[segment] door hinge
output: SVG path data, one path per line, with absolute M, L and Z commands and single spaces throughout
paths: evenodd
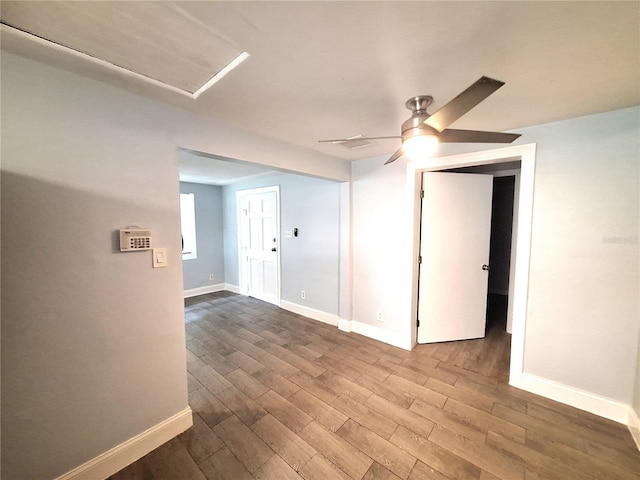
M 423 199 L 424 197 L 424 190 L 421 190 L 420 193 L 420 198 Z
M 418 256 L 418 264 L 421 264 L 422 262 L 422 256 Z
M 420 321 L 418 318 L 417 323 L 417 327 L 421 326 L 420 325 Z

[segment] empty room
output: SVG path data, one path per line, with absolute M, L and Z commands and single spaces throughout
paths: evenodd
M 1 279 L 1 477 L 6 480 L 234 480 L 238 479 L 625 480 L 640 476 L 640 2 L 276 1 L 4 1 L 0 2 Z

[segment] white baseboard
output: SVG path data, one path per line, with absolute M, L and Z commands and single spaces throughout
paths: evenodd
M 224 286 L 224 290 L 239 294 L 241 293 L 240 290 L 239 286 L 225 283 Z
M 280 304 L 279 306 L 284 309 L 303 316 L 335 326 L 338 326 L 339 322 L 339 317 L 336 315 L 287 301 L 281 300 Z
M 60 476 L 55 480 L 90 480 L 105 479 L 134 462 L 161 445 L 172 439 L 192 426 L 193 422 L 191 409 L 189 407 L 134 437 L 87 462 Z
M 629 429 L 639 451 L 640 449 L 640 418 L 637 413 L 633 408 L 629 408 L 629 416 L 628 425 Z
M 577 408 L 614 421 L 625 425 L 629 425 L 629 405 L 573 387 L 549 380 L 527 373 L 523 373 L 518 388 L 522 389 Z
M 338 322 L 338 326 L 339 330 L 349 333 L 350 332 L 352 332 L 352 322 L 353 321 L 340 318 L 339 318 Z
M 184 290 L 184 298 L 189 298 L 210 293 L 218 292 L 219 291 L 226 290 L 226 284 L 215 284 L 192 289 Z
M 380 327 L 352 320 L 339 319 L 338 327 L 341 331 L 357 333 L 372 339 L 377 340 L 390 345 L 407 350 L 411 350 L 410 339 L 404 338 L 397 334 L 389 331 Z

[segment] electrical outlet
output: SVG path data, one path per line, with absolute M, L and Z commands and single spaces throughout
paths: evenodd
M 301 299 L 306 299 L 306 293 L 303 289 L 301 292 Z
M 383 320 L 383 313 L 380 311 L 378 311 L 377 316 L 377 321 L 382 322 Z
M 209 280 L 212 281 L 214 280 L 214 274 L 210 274 L 209 276 Z

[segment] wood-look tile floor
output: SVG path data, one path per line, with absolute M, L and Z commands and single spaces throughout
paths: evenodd
M 321 480 L 342 479 L 481 480 L 640 479 L 640 455 L 626 427 L 610 421 L 508 386 L 509 337 L 500 325 L 488 329 L 487 339 L 420 346 L 409 352 L 305 318 L 251 298 L 222 292 L 189 299 L 186 304 L 187 355 L 190 405 L 194 413 L 194 427 L 110 478 L 114 480 L 211 480 L 292 479 Z

